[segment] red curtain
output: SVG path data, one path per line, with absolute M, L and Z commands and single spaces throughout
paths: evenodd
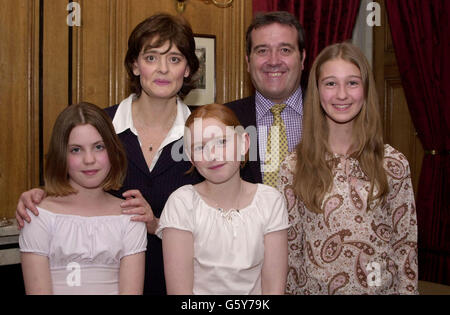
M 306 87 L 307 80 L 309 75 L 309 70 L 315 58 L 323 48 L 331 44 L 351 39 L 360 4 L 360 0 L 253 0 L 253 10 L 254 14 L 258 12 L 279 11 L 287 11 L 295 15 L 299 20 L 305 30 L 306 36 L 306 52 L 305 69 L 302 75 L 302 86 Z
M 450 284 L 450 163 L 449 159 L 450 137 L 450 0 L 387 0 L 386 5 L 397 60 L 411 116 L 419 137 L 426 152 L 423 162 L 416 204 L 419 232 L 419 277 L 423 280 Z

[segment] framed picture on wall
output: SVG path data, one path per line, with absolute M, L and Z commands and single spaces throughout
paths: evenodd
M 200 63 L 198 71 L 193 78 L 197 80 L 197 88 L 192 90 L 184 99 L 185 104 L 190 105 L 203 105 L 213 103 L 215 102 L 216 94 L 216 87 L 215 80 L 216 82 L 215 65 L 215 41 L 216 37 L 212 35 L 195 34 L 194 37 L 196 45 L 196 53 Z

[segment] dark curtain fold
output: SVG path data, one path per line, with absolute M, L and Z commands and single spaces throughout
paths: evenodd
M 305 29 L 306 37 L 306 52 L 305 69 L 302 75 L 302 86 L 306 87 L 309 74 L 309 70 L 315 58 L 323 48 L 331 44 L 351 39 L 360 4 L 360 0 L 253 0 L 253 10 L 254 14 L 258 12 L 279 11 L 288 11 L 296 16 Z
M 450 31 L 449 23 L 450 11 L 450 0 L 386 0 L 386 8 L 391 28 L 392 37 L 403 86 L 414 125 L 425 150 L 416 203 L 419 232 L 419 278 L 423 280 L 450 284 L 450 163 L 449 159 L 450 141 Z

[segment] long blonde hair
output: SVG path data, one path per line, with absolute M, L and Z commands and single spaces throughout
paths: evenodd
M 331 45 L 327 47 L 318 55 L 313 64 L 310 73 L 307 92 L 303 106 L 304 110 L 303 123 L 303 137 L 296 149 L 297 157 L 294 180 L 295 193 L 304 203 L 307 208 L 317 213 L 323 212 L 321 206 L 326 193 L 331 190 L 333 183 L 333 166 L 329 156 L 333 154 L 328 143 L 329 131 L 325 113 L 321 106 L 318 87 L 318 82 L 322 65 L 326 62 L 333 59 L 341 59 L 352 63 L 360 69 L 364 90 L 364 103 L 360 112 L 354 121 L 353 130 L 352 156 L 358 160 L 362 170 L 370 181 L 370 188 L 367 201 L 368 210 L 372 201 L 383 199 L 388 191 L 388 185 L 386 173 L 383 166 L 384 146 L 378 99 L 373 74 L 366 58 L 356 46 L 346 42 Z M 377 190 L 376 195 L 374 191 L 375 186 Z

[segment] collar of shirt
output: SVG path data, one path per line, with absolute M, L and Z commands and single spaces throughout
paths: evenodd
M 131 94 L 128 98 L 124 99 L 119 105 L 113 120 L 113 125 L 117 134 L 121 133 L 128 129 L 135 135 L 138 137 L 138 134 L 133 122 L 132 113 L 132 101 L 136 99 L 136 94 Z M 184 128 L 185 122 L 190 114 L 191 113 L 187 105 L 186 105 L 177 97 L 177 114 L 173 125 L 169 131 L 166 137 L 161 144 L 160 148 L 157 150 L 160 150 L 170 143 L 183 137 L 184 133 Z
M 276 104 L 274 102 L 264 97 L 260 92 L 256 91 L 255 99 L 256 111 L 256 118 L 258 122 L 269 112 L 271 107 Z M 302 94 L 302 90 L 300 86 L 298 88 L 284 103 L 295 111 L 300 115 L 303 115 L 302 104 L 303 99 Z

